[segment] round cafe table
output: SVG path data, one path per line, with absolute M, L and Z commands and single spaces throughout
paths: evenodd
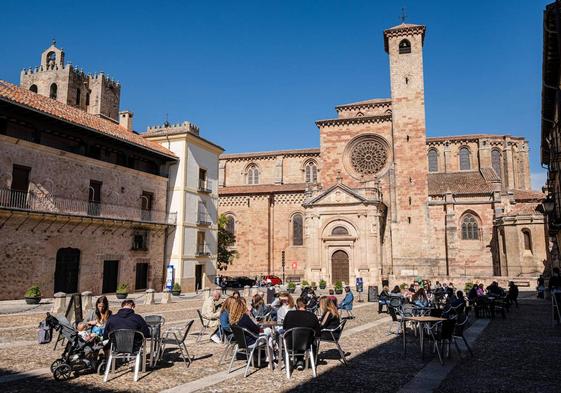
M 445 318 L 429 316 L 419 316 L 417 317 L 406 317 L 402 319 L 402 327 L 403 343 L 404 357 L 406 354 L 406 345 L 405 326 L 406 322 L 410 321 L 418 323 L 420 325 L 419 334 L 420 345 L 421 351 L 422 359 L 424 359 L 424 329 L 425 325 L 429 325 L 433 324 L 437 322 L 445 321 L 447 319 Z

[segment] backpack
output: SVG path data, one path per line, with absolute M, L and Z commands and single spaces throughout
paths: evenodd
M 37 340 L 38 338 L 38 344 L 47 344 L 51 342 L 52 338 L 52 328 L 48 325 L 46 321 L 44 320 L 39 323 Z

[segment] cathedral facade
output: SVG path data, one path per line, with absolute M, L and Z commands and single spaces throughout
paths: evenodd
M 544 194 L 531 191 L 527 141 L 523 137 L 485 134 L 426 138 L 423 66 L 424 25 L 402 24 L 384 31 L 384 47 L 389 56 L 391 91 L 391 98 L 373 99 L 337 106 L 337 117 L 316 122 L 320 139 L 319 148 L 221 155 L 219 169 L 219 212 L 228 216 L 228 229 L 236 234 L 238 256 L 224 274 L 239 275 L 282 274 L 285 257 L 284 273 L 289 278 L 317 281 L 354 283 L 358 276 L 367 284 L 378 285 L 383 279 L 398 280 L 414 277 L 466 280 L 496 277 L 529 277 L 541 273 L 546 253 L 544 218 L 539 206 Z

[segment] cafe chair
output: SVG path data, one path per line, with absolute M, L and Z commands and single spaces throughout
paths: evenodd
M 311 361 L 311 365 L 313 377 L 317 376 L 316 364 L 314 352 L 315 331 L 311 328 L 303 327 L 297 327 L 285 331 L 282 336 L 282 346 L 284 353 L 284 362 L 287 378 L 290 379 L 291 375 L 291 368 L 297 360 L 297 356 L 304 356 L 305 369 Z
M 201 341 L 202 337 L 210 327 L 210 320 L 204 318 L 200 310 L 197 310 L 197 313 L 202 326 L 201 325 L 201 330 L 199 331 L 198 336 L 196 342 L 198 343 Z
M 177 347 L 185 365 L 188 367 L 191 365 L 192 360 L 185 343 L 192 326 L 194 324 L 194 320 L 189 320 L 186 325 L 182 332 L 175 329 L 170 329 L 166 331 L 163 335 L 161 342 L 161 350 L 163 355 L 165 352 L 166 346 L 171 345 Z
M 247 362 L 244 375 L 246 378 L 250 364 L 254 367 L 254 354 L 257 350 L 258 363 L 257 366 L 261 367 L 261 351 L 265 351 L 269 358 L 272 359 L 272 355 L 269 350 L 269 347 L 266 336 L 258 336 L 246 329 L 235 325 L 231 325 L 232 330 L 235 342 L 235 348 L 234 346 L 233 354 L 228 371 L 230 374 L 234 361 L 238 354 L 243 354 L 247 357 Z M 252 336 L 256 340 L 253 344 L 249 345 L 247 343 L 246 337 Z
M 458 318 L 461 320 L 456 322 L 454 332 L 452 336 L 452 340 L 460 357 L 461 357 L 461 352 L 457 342 L 458 339 L 462 339 L 471 356 L 473 357 L 473 353 L 464 335 L 464 330 L 468 327 L 469 319 L 468 314 L 463 314 L 463 318 Z
M 122 359 L 128 361 L 135 359 L 134 376 L 134 382 L 138 382 L 138 376 L 141 366 L 144 373 L 146 370 L 146 357 L 145 338 L 142 332 L 129 329 L 119 329 L 109 333 L 110 349 L 109 357 L 106 366 L 104 378 L 104 382 L 107 382 L 110 372 L 115 373 L 115 364 L 117 359 Z
M 339 343 L 339 340 L 347 321 L 346 319 L 343 319 L 337 328 L 333 329 L 322 329 L 321 332 L 320 339 L 318 343 L 318 362 L 319 360 L 319 346 L 322 342 L 331 343 L 335 344 L 340 355 L 340 359 L 344 365 L 348 365 L 345 352 L 342 349 Z

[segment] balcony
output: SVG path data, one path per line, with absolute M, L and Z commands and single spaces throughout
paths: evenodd
M 198 214 L 197 219 L 197 223 L 198 225 L 209 226 L 212 224 L 211 218 L 209 214 L 205 212 L 201 212 L 201 210 Z
M 207 245 L 205 244 L 198 244 L 197 247 L 196 256 L 200 257 L 205 256 L 210 256 L 211 254 L 209 249 Z
M 198 191 L 200 192 L 207 193 L 211 193 L 212 191 L 211 183 L 210 180 L 204 179 L 199 179 Z
M 5 189 L 0 189 L 0 209 L 72 216 L 83 217 L 93 217 L 103 219 L 109 219 L 140 222 L 169 225 L 176 225 L 176 213 L 167 213 L 164 211 L 150 210 L 120 205 L 116 205 L 92 201 L 72 199 L 48 195 L 36 194 L 32 192 L 24 192 Z

